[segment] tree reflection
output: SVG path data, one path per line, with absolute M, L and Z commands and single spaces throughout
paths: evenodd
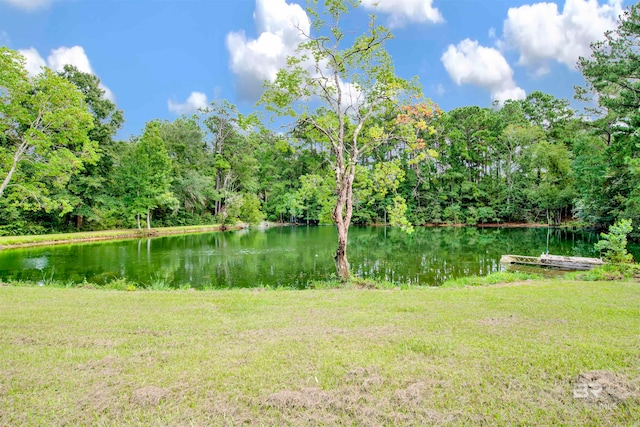
M 237 232 L 180 235 L 147 239 L 0 251 L 0 279 L 41 280 L 44 273 L 58 280 L 90 281 L 101 285 L 121 276 L 146 286 L 158 283 L 176 287 L 188 284 L 196 288 L 256 287 L 265 285 L 305 287 L 308 281 L 326 279 L 336 274 L 333 259 L 336 230 L 332 227 L 277 227 L 265 230 L 244 230 Z M 550 252 L 559 255 L 594 256 L 593 243 L 598 240 L 596 234 L 562 229 L 530 228 L 525 229 L 458 227 L 417 228 L 410 236 L 398 229 L 383 227 L 355 227 L 350 234 L 350 259 L 354 275 L 383 279 L 402 284 L 437 285 L 450 278 L 468 275 L 484 275 L 501 270 L 500 257 L 508 253 L 537 256 L 547 250 L 547 238 Z

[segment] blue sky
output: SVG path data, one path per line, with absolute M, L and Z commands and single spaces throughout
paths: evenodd
M 287 55 L 293 53 L 300 37 L 294 24 L 307 21 L 303 2 L 288 0 L 0 0 L 0 43 L 24 53 L 30 73 L 36 73 L 41 65 L 58 69 L 68 62 L 100 78 L 108 94 L 124 112 L 126 122 L 119 136 L 125 138 L 139 133 L 147 121 L 158 118 L 172 120 L 182 114 L 187 114 L 215 99 L 226 99 L 238 105 L 243 112 L 252 112 L 263 80 L 273 77 Z M 605 30 L 615 28 L 615 19 L 630 2 L 619 0 L 562 0 L 542 2 L 512 0 L 363 0 L 361 7 L 347 22 L 351 31 L 365 28 L 367 15 L 373 11 L 392 29 L 395 38 L 387 44 L 399 75 L 406 78 L 418 76 L 425 94 L 447 111 L 465 105 L 489 106 L 493 100 L 518 99 L 537 89 L 566 99 L 573 97 L 573 85 L 583 83 L 574 65 L 578 56 L 589 54 L 589 44 L 601 37 Z

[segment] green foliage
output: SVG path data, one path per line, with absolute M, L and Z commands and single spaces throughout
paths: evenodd
M 322 224 L 327 224 L 332 222 L 331 213 L 334 203 L 332 196 L 333 185 L 331 177 L 314 174 L 300 175 L 300 187 L 298 191 L 298 197 L 301 201 L 303 205 L 305 219 L 317 221 Z
M 265 217 L 260 208 L 260 201 L 256 194 L 250 193 L 252 194 L 247 193 L 243 195 L 243 203 L 240 209 L 240 214 L 239 218 L 243 221 L 247 222 L 251 224 L 255 224 L 259 223 L 265 219 Z
M 129 291 L 135 291 L 139 286 L 135 283 L 131 282 L 124 277 L 120 277 L 110 281 L 105 284 L 103 288 L 108 290 Z
M 482 206 L 477 209 L 477 216 L 479 221 L 484 224 L 486 222 L 493 222 L 498 220 L 497 215 L 495 211 L 492 207 Z
M 602 190 L 605 186 L 608 159 L 607 152 L 607 147 L 604 141 L 597 137 L 589 135 L 578 135 L 574 138 L 573 147 L 574 159 L 572 165 L 572 172 L 575 185 L 574 213 L 575 217 L 587 223 L 594 224 L 601 222 L 607 216 L 610 209 L 610 201 L 603 198 Z
M 309 2 L 310 27 L 300 23 L 308 39 L 266 90 L 262 100 L 268 111 L 296 118 L 295 126 L 289 134 L 279 135 L 264 128 L 255 114 L 243 115 L 228 101 L 216 101 L 194 116 L 168 121 L 154 121 L 128 143 L 113 140 L 124 116 L 104 95 L 97 77 L 68 66 L 59 74 L 45 69 L 33 79 L 28 79 L 23 56 L 2 47 L 0 58 L 0 235 L 32 234 L 77 229 L 109 229 L 131 227 L 135 218 L 153 217 L 154 225 L 186 225 L 235 220 L 254 222 L 260 218 L 297 223 L 336 223 L 345 230 L 352 224 L 391 223 L 410 231 L 412 223 L 437 223 L 476 224 L 514 222 L 559 223 L 576 218 L 585 223 L 606 226 L 622 218 L 640 220 L 640 142 L 636 131 L 640 125 L 637 72 L 638 4 L 627 8 L 617 27 L 592 46 L 592 55 L 579 61 L 587 86 L 577 89 L 577 98 L 597 100 L 597 109 L 587 109 L 585 118 L 579 119 L 567 100 L 534 91 L 524 99 L 490 107 L 466 106 L 443 113 L 433 103 L 421 99 L 417 82 L 398 78 L 384 44 L 393 36 L 372 17 L 362 34 L 350 34 L 342 25 L 358 1 Z
M 226 210 L 228 217 L 242 221 L 251 224 L 257 224 L 264 220 L 265 216 L 260 209 L 260 201 L 257 196 L 258 195 L 245 193 L 246 194 L 238 194 L 227 200 L 227 210 Z
M 170 190 L 171 180 L 171 162 L 163 142 L 160 136 L 160 125 L 156 122 L 149 122 L 142 137 L 128 147 L 118 167 L 118 186 L 121 191 L 129 216 L 138 220 L 138 225 L 140 229 L 140 216 L 147 216 L 147 227 L 150 228 L 150 215 L 153 210 L 162 206 L 175 206 L 177 201 Z
M 95 75 L 82 72 L 70 65 L 66 65 L 59 75 L 75 85 L 82 93 L 87 106 L 93 117 L 93 128 L 89 130 L 88 135 L 89 139 L 96 143 L 98 157 L 96 163 L 85 165 L 84 169 L 71 177 L 64 191 L 70 196 L 73 210 L 69 213 L 76 216 L 76 228 L 80 229 L 87 226 L 92 227 L 105 219 L 99 213 L 105 207 L 103 203 L 108 193 L 109 185 L 113 175 L 114 162 L 117 155 L 114 137 L 124 121 L 123 112 L 117 109 L 115 104 L 105 97 L 105 92 L 100 86 L 100 80 Z
M 414 231 L 413 227 L 406 217 L 407 205 L 405 200 L 402 196 L 396 195 L 392 201 L 392 205 L 388 208 L 389 214 L 389 221 L 390 225 L 400 227 L 404 231 L 410 234 Z
M 608 264 L 586 271 L 570 272 L 563 276 L 563 279 L 569 280 L 592 281 L 615 281 L 633 279 L 640 279 L 640 265 L 636 264 L 622 263 L 624 264 Z
M 640 176 L 633 173 L 634 160 L 640 158 L 640 148 L 637 129 L 640 124 L 640 83 L 637 72 L 640 67 L 640 58 L 638 54 L 638 38 L 640 34 L 640 5 L 634 4 L 626 9 L 620 18 L 616 30 L 606 32 L 604 39 L 591 45 L 591 55 L 579 59 L 579 68 L 586 81 L 586 87 L 576 87 L 576 98 L 596 104 L 598 108 L 588 108 L 585 112 L 590 117 L 589 128 L 593 134 L 601 139 L 605 148 L 597 153 L 601 155 L 603 173 L 596 175 L 595 170 L 591 180 L 599 184 L 588 197 L 582 197 L 580 207 L 583 216 L 593 217 L 598 223 L 609 224 L 617 219 L 624 218 L 640 219 L 639 199 L 637 190 L 640 185 Z
M 633 262 L 633 256 L 627 252 L 627 235 L 633 231 L 631 220 L 622 219 L 619 220 L 609 228 L 609 233 L 601 233 L 601 240 L 595 244 L 595 249 L 604 252 L 605 259 L 614 263 L 629 263 Z
M 537 205 L 546 212 L 547 220 L 547 224 L 558 225 L 561 221 L 561 216 L 562 208 L 569 205 L 572 198 L 571 173 L 571 160 L 572 154 L 564 144 L 560 143 L 553 144 L 546 141 L 540 141 L 532 152 L 532 160 L 537 168 L 539 177 L 535 196 L 531 198 L 537 201 Z
M 308 39 L 299 46 L 296 56 L 288 58 L 286 67 L 278 72 L 275 81 L 265 83 L 266 89 L 261 100 L 266 109 L 281 116 L 291 116 L 297 118 L 300 130 L 307 138 L 321 141 L 330 150 L 336 185 L 335 202 L 332 218 L 338 229 L 338 249 L 336 253 L 336 263 L 339 276 L 344 279 L 349 276 L 346 248 L 347 237 L 353 214 L 353 191 L 359 163 L 375 149 L 393 141 L 394 126 L 382 126 L 384 115 L 393 113 L 396 101 L 407 95 L 418 93 L 417 85 L 396 76 L 392 62 L 384 47 L 386 41 L 393 37 L 388 29 L 378 25 L 373 14 L 366 32 L 355 37 L 349 46 L 344 29 L 339 25 L 351 9 L 358 6 L 357 2 L 338 2 L 330 1 L 321 6 L 316 2 L 310 2 L 307 12 L 312 20 L 313 33 L 307 29 L 301 29 Z M 311 60 L 316 66 L 311 68 L 303 65 L 305 60 Z M 396 205 L 395 214 L 405 213 Z M 408 134 L 400 131 L 397 135 Z
M 444 209 L 443 214 L 443 219 L 451 224 L 459 224 L 464 222 L 464 218 L 460 204 L 454 204 L 449 206 Z
M 259 124 L 256 115 L 245 116 L 239 113 L 236 107 L 227 101 L 213 101 L 207 109 L 203 110 L 201 120 L 203 124 L 207 150 L 205 156 L 210 158 L 215 185 L 213 192 L 213 214 L 225 217 L 227 208 L 227 199 L 238 203 L 237 192 L 257 192 L 258 186 L 255 177 L 258 166 L 257 160 L 253 155 L 256 139 L 244 136 L 244 133 Z
M 640 115 L 640 100 L 637 95 L 640 90 L 640 82 L 637 78 L 637 71 L 640 60 L 637 54 L 638 38 L 640 34 L 640 5 L 634 4 L 626 9 L 621 17 L 615 30 L 606 32 L 604 40 L 591 44 L 591 56 L 579 58 L 579 67 L 587 82 L 587 88 L 578 92 L 578 96 L 585 96 L 588 91 L 601 96 L 597 98 L 603 117 L 609 111 L 616 115 L 616 120 L 626 123 L 629 127 L 615 124 L 616 131 L 627 133 L 633 133 L 633 127 L 637 126 Z
M 88 133 L 89 139 L 96 142 L 101 156 L 102 161 L 109 160 L 113 153 L 112 151 L 114 142 L 113 138 L 124 122 L 123 112 L 117 109 L 115 104 L 105 96 L 105 91 L 100 86 L 100 79 L 96 76 L 92 74 L 82 72 L 72 65 L 65 65 L 59 75 L 67 80 L 76 86 L 84 96 L 85 102 L 93 117 L 93 126 Z M 105 168 L 112 166 L 106 163 L 98 165 Z
M 30 80 L 27 75 L 24 58 L 16 52 L 1 46 L 0 51 L 0 198 L 21 209 L 55 211 L 63 214 L 73 209 L 70 197 L 58 191 L 64 189 L 70 178 L 87 164 L 97 161 L 97 143 L 89 139 L 88 133 L 93 126 L 93 119 L 85 103 L 83 94 L 70 82 L 47 69 Z

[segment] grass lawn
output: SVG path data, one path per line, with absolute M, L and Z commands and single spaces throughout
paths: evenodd
M 640 419 L 640 284 L 633 282 L 580 282 L 545 280 L 508 286 L 399 290 L 329 290 L 138 291 L 134 292 L 3 286 L 0 293 L 0 426 L 8 425 L 393 425 L 636 425 Z

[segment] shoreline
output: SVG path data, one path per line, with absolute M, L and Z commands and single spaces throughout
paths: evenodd
M 10 249 L 14 249 L 41 246 L 50 246 L 68 244 L 97 242 L 111 240 L 123 240 L 181 234 L 189 234 L 235 230 L 246 228 L 246 224 L 232 226 L 212 225 L 195 226 L 156 228 L 140 230 L 136 229 L 114 230 L 109 230 L 89 232 L 69 233 L 60 233 L 44 235 L 22 236 L 10 236 L 0 237 L 0 251 Z M 20 240 L 14 243 L 2 243 L 4 239 L 11 241 L 11 239 L 15 239 Z
M 112 230 L 93 231 L 89 232 L 63 233 L 39 235 L 4 236 L 0 237 L 0 251 L 9 249 L 13 249 L 42 246 L 97 242 L 112 240 L 121 240 L 182 234 L 190 234 L 236 230 L 249 228 L 249 224 L 238 224 L 233 226 L 209 225 L 174 227 L 164 227 L 140 230 L 136 229 Z M 568 224 L 555 226 L 539 223 L 490 223 L 470 225 L 463 224 L 426 223 L 415 226 L 420 227 L 462 227 L 495 228 L 568 228 L 576 229 L 582 227 Z M 304 224 L 278 223 L 265 222 L 266 228 L 277 226 L 289 226 L 293 225 L 304 226 Z M 388 224 L 373 224 L 369 226 L 388 227 Z M 260 224 L 261 228 L 265 226 Z
M 454 223 L 450 224 L 442 223 L 428 223 L 422 224 L 419 226 L 428 227 L 466 227 L 489 228 L 571 228 L 575 229 L 580 228 L 584 228 L 585 226 L 572 225 L 568 224 L 552 225 L 541 223 L 517 223 L 510 222 L 506 223 L 480 223 L 476 224 Z

